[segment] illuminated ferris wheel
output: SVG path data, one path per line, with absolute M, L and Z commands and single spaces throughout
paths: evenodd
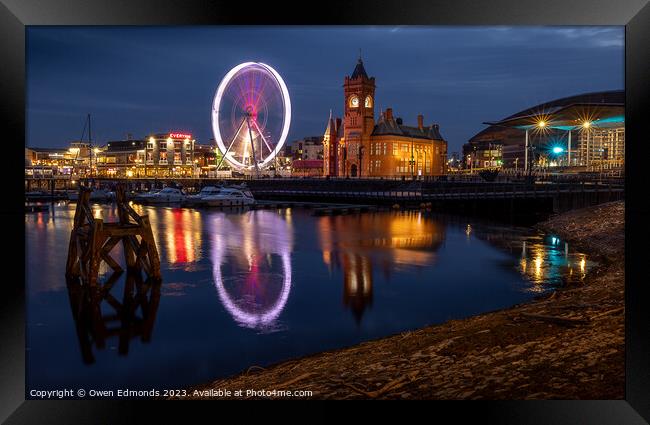
M 214 98 L 212 112 L 212 124 L 215 140 L 223 156 L 219 166 L 225 160 L 236 169 L 259 170 L 268 165 L 276 156 L 285 142 L 289 129 L 291 117 L 291 106 L 288 90 L 281 76 L 271 66 L 261 63 L 247 62 L 236 66 L 227 73 L 219 85 Z

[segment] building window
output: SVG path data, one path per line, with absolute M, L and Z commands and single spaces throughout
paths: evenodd
M 166 150 L 167 148 L 167 142 L 160 142 L 159 147 L 160 150 Z
M 387 153 L 387 145 L 388 145 L 385 141 L 383 144 L 383 155 L 386 155 Z
M 393 143 L 392 146 L 393 155 L 398 155 L 399 148 L 398 143 Z
M 404 152 L 408 152 L 409 150 L 408 144 L 402 144 L 402 151 Z

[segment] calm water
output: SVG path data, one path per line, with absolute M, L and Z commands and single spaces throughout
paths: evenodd
M 61 203 L 50 213 L 26 214 L 27 272 L 27 384 L 30 389 L 76 388 L 113 389 L 179 388 L 233 374 L 255 365 L 264 365 L 316 352 L 333 349 L 435 323 L 511 306 L 562 285 L 579 284 L 592 264 L 583 254 L 573 252 L 563 240 L 522 228 L 503 227 L 434 216 L 419 212 L 382 212 L 320 218 L 300 209 L 228 211 L 135 206 L 136 211 L 149 214 L 161 258 L 164 282 L 159 288 L 123 274 L 112 278 L 109 268 L 102 268 L 101 281 L 113 287 L 100 296 L 90 296 L 75 284 L 66 284 L 64 273 L 74 206 Z M 116 220 L 114 206 L 93 206 L 95 214 L 107 220 Z M 120 246 L 113 250 L 113 258 L 124 264 Z

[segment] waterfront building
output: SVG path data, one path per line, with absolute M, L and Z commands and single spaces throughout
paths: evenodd
M 319 136 L 312 136 L 310 137 L 306 137 L 300 140 L 295 141 L 290 144 L 291 155 L 294 160 L 323 160 L 323 137 Z
M 141 166 L 143 176 L 150 177 L 193 177 L 196 173 L 196 168 L 194 160 L 195 141 L 190 133 L 170 132 L 168 133 L 159 133 L 148 136 L 146 140 L 144 162 Z
M 92 151 L 89 142 L 71 141 L 68 148 L 48 148 L 36 147 L 26 148 L 25 176 L 34 178 L 41 177 L 50 177 L 60 175 L 68 175 L 73 173 L 79 175 L 89 175 L 92 162 Z
M 143 177 L 144 175 L 142 166 L 144 161 L 145 141 L 141 139 L 137 140 L 128 140 L 111 141 L 97 151 L 96 166 L 98 176 L 121 177 Z
M 375 121 L 375 78 L 367 75 L 361 57 L 352 74 L 344 78 L 344 119 L 334 118 L 330 115 L 323 139 L 324 175 L 336 177 L 362 177 L 429 176 L 446 174 L 447 142 L 441 137 L 438 124 L 424 125 L 424 117 L 418 114 L 416 126 L 406 126 L 401 118 L 394 116 L 392 108 L 388 108 L 380 116 L 379 120 Z
M 525 170 L 527 166 L 534 167 L 567 167 L 590 170 L 624 168 L 625 132 L 625 120 L 624 116 L 625 94 L 624 90 L 589 93 L 553 100 L 523 110 L 498 121 L 486 122 L 489 126 L 475 135 L 463 147 L 463 160 L 466 168 L 482 168 L 495 166 L 489 159 L 495 155 L 484 153 L 493 150 L 496 145 L 501 152 L 501 162 L 495 165 L 513 169 Z
M 503 147 L 501 143 L 489 141 L 482 141 L 471 144 L 467 144 L 463 146 L 463 155 L 465 158 L 465 168 L 475 169 L 486 168 L 497 168 L 502 166 L 502 159 L 503 155 L 502 150 Z
M 221 158 L 220 152 L 218 150 L 216 143 L 213 142 L 209 144 L 203 144 L 195 143 L 194 148 L 194 162 L 198 168 L 204 171 L 213 167 L 215 168 Z
M 89 176 L 126 178 L 135 177 L 191 177 L 199 175 L 209 175 L 210 171 L 216 170 L 216 164 L 219 156 L 216 150 L 216 144 L 199 146 L 190 134 L 172 132 L 154 134 L 142 139 L 113 140 L 100 147 L 91 145 L 87 142 L 72 141 L 69 148 L 25 148 L 25 177 L 48 177 L 66 174 L 81 177 Z

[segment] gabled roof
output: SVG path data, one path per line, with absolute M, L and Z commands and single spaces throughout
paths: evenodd
M 435 125 L 423 127 L 422 130 L 418 127 L 409 126 L 398 124 L 395 119 L 390 119 L 390 120 L 382 118 L 375 126 L 371 135 L 395 135 L 407 137 L 426 139 L 444 140 L 439 131 L 439 127 Z
M 333 136 L 335 138 L 339 138 L 343 136 L 343 122 L 340 118 L 334 119 L 330 109 L 330 115 L 328 120 L 328 124 L 324 134 Z

